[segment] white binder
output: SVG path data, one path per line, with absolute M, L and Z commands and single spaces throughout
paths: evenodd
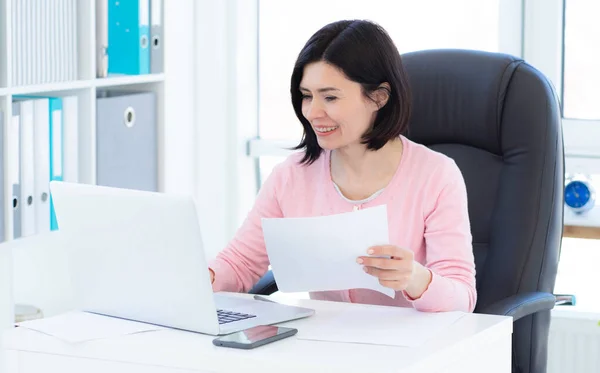
M 31 236 L 36 233 L 34 198 L 35 193 L 34 166 L 34 110 L 33 101 L 29 100 L 19 101 L 21 121 L 20 126 L 20 159 L 21 209 L 21 237 Z
M 150 72 L 154 74 L 163 72 L 164 68 L 164 64 L 163 45 L 164 41 L 163 34 L 163 0 L 151 0 L 150 14 L 151 22 L 151 30 L 150 28 L 151 37 Z
M 107 77 L 108 73 L 109 56 L 108 55 L 108 0 L 95 0 L 96 10 L 96 76 L 100 78 Z
M 50 216 L 51 218 L 49 185 L 50 177 L 50 148 L 49 125 L 49 100 L 45 98 L 34 100 L 34 137 L 35 149 L 34 153 L 35 187 L 35 199 L 36 233 L 44 233 L 50 231 Z
M 8 203 L 12 206 L 12 233 L 8 238 L 16 239 L 21 237 L 21 207 L 20 172 L 20 124 L 21 120 L 20 111 L 20 105 L 17 103 L 12 103 L 12 116 L 11 121 L 7 127 L 8 140 L 7 147 L 8 166 L 7 175 L 11 189 L 11 199 Z

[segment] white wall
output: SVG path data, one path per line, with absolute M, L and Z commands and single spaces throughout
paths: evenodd
M 232 237 L 241 222 L 239 218 L 244 216 L 251 206 L 256 192 L 256 172 L 253 159 L 245 155 L 248 140 L 257 135 L 258 106 L 257 87 L 257 37 L 256 33 L 257 5 L 256 0 L 196 0 L 196 34 L 195 47 L 196 75 L 195 79 L 196 97 L 196 195 L 199 207 L 200 220 L 207 256 L 214 257 Z
M 163 143 L 164 155 L 164 177 L 163 184 L 165 192 L 172 192 L 193 194 L 195 190 L 195 148 L 194 144 L 195 124 L 194 112 L 195 98 L 194 75 L 195 62 L 194 47 L 195 42 L 194 33 L 195 24 L 194 17 L 194 0 L 178 0 L 176 1 L 165 1 L 164 5 L 165 9 L 164 17 L 165 31 L 164 35 L 165 71 L 164 102 L 165 118 Z

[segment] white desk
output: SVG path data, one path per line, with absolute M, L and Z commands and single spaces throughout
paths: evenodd
M 67 373 L 84 372 L 93 373 L 108 372 L 112 373 L 217 372 L 361 372 L 412 372 L 509 373 L 511 369 L 511 350 L 512 318 L 506 317 L 471 314 L 461 319 L 437 338 L 418 348 L 309 341 L 292 337 L 251 350 L 241 350 L 217 347 L 212 344 L 213 337 L 189 332 L 170 330 L 144 333 L 71 345 L 52 337 L 23 328 L 14 328 L 5 333 L 6 372 L 30 373 L 43 371 Z M 281 324 L 298 328 L 301 334 L 304 323 L 318 323 L 321 318 L 341 311 L 353 304 L 305 300 L 299 300 L 292 303 L 317 310 L 314 317 Z

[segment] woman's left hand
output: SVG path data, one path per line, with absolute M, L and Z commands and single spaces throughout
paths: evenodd
M 411 298 L 416 299 L 420 297 L 425 291 L 431 281 L 431 272 L 420 264 L 414 260 L 414 254 L 412 251 L 392 245 L 383 245 L 369 248 L 367 252 L 370 256 L 362 256 L 357 259 L 357 263 L 362 264 L 365 272 L 378 278 L 381 285 L 392 289 L 396 291 L 406 291 Z M 375 256 L 386 256 L 390 258 L 381 258 Z

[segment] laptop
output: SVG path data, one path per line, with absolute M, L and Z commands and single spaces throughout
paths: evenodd
M 213 293 L 195 202 L 190 196 L 161 193 L 57 181 L 51 181 L 50 189 L 59 229 L 58 234 L 68 251 L 70 273 L 78 308 L 83 311 L 212 335 L 224 335 L 256 326 L 274 324 L 311 316 L 315 310 L 243 297 L 229 293 Z

